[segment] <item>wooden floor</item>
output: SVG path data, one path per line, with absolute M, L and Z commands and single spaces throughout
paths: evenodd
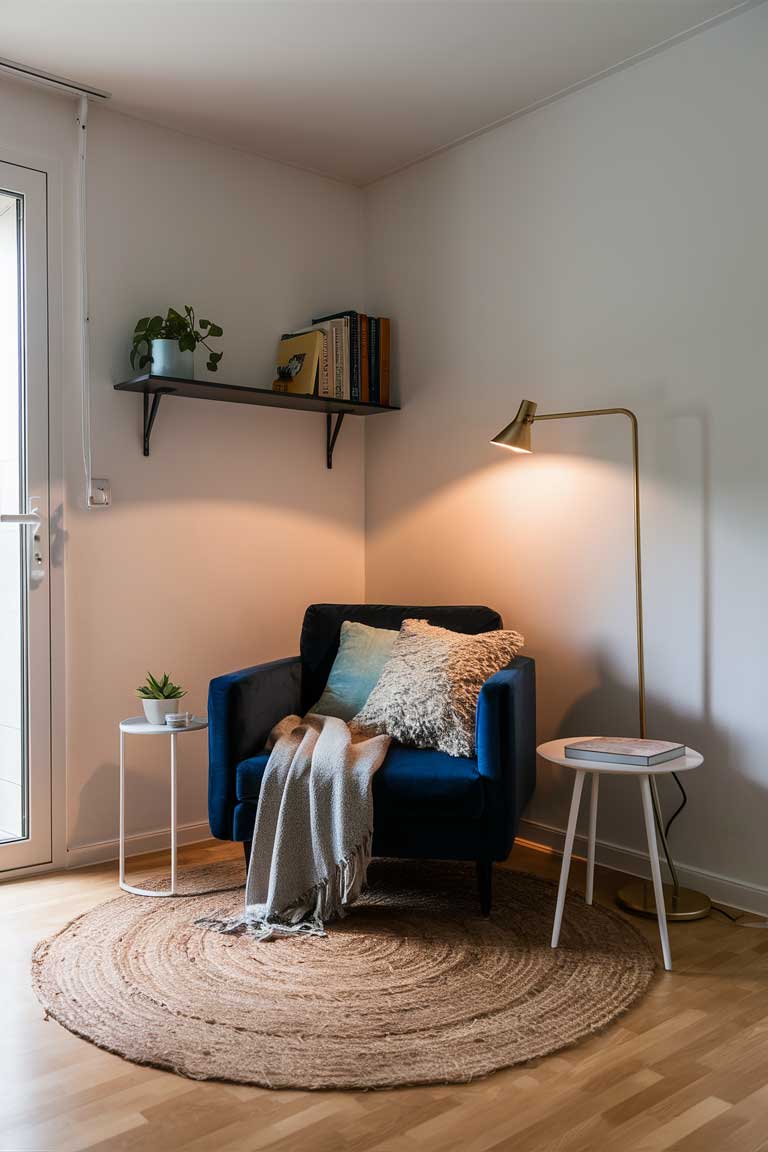
M 46 1021 L 29 987 L 29 956 L 33 944 L 94 904 L 116 893 L 116 867 L 106 865 L 0 885 L 0 1003 L 0 1149 L 4 1152 L 76 1152 L 81 1149 L 135 1152 L 241 1152 L 259 1149 L 328 1152 L 482 1152 L 508 1149 L 517 1152 L 754 1152 L 768 1148 L 768 933 L 732 924 L 718 914 L 697 923 L 670 926 L 675 972 L 660 972 L 647 998 L 606 1033 L 562 1054 L 464 1086 L 443 1086 L 370 1093 L 286 1092 L 187 1080 L 169 1073 L 134 1066 L 71 1035 L 53 1021 Z M 560 858 L 519 845 L 509 865 L 556 877 Z M 239 847 L 209 843 L 182 850 L 182 863 L 190 864 L 239 854 Z M 610 902 L 623 877 L 619 873 L 598 869 L 597 899 Z M 137 863 L 144 874 L 166 863 L 159 854 Z M 635 921 L 656 944 L 654 923 Z M 575 864 L 571 883 L 583 883 L 582 864 Z

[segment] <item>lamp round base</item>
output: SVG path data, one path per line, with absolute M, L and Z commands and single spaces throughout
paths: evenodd
M 689 921 L 707 917 L 711 910 L 711 901 L 705 894 L 691 889 L 680 887 L 676 897 L 672 884 L 663 885 L 666 917 L 668 921 Z M 634 914 L 656 919 L 657 913 L 652 882 L 648 881 L 636 881 L 623 886 L 617 894 L 616 899 L 619 906 Z

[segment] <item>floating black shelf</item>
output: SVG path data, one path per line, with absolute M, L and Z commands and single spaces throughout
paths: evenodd
M 385 406 L 369 403 L 276 392 L 269 389 L 230 385 L 206 379 L 202 381 L 143 374 L 113 386 L 117 390 L 142 393 L 144 414 L 143 451 L 145 456 L 149 456 L 151 434 L 162 396 L 173 396 L 326 413 L 326 462 L 329 470 L 332 466 L 334 446 L 345 415 L 366 416 L 384 412 L 399 411 L 399 406 Z

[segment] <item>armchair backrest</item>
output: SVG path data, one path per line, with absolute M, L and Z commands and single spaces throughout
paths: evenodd
M 476 634 L 502 628 L 503 624 L 499 614 L 486 606 L 417 606 L 362 604 L 316 604 L 308 607 L 304 619 L 300 643 L 302 667 L 302 708 L 307 710 L 318 700 L 325 686 L 339 646 L 341 624 L 346 620 L 358 622 L 374 627 L 397 630 L 405 619 L 422 619 L 434 625 L 467 634 Z

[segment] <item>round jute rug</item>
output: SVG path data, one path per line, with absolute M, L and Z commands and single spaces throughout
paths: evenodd
M 72 1032 L 132 1061 L 169 1069 L 193 1078 L 227 1080 L 278 1088 L 380 1088 L 436 1082 L 461 1082 L 562 1049 L 607 1026 L 646 993 L 656 965 L 648 945 L 633 926 L 612 911 L 568 895 L 559 950 L 549 948 L 556 888 L 539 877 L 496 869 L 492 919 L 479 916 L 473 868 L 458 864 L 374 862 L 369 871 L 369 888 L 347 918 L 329 927 L 327 937 L 295 937 L 264 943 L 195 926 L 200 916 L 235 915 L 241 909 L 243 890 L 162 900 L 123 895 L 91 910 L 34 949 L 33 986 L 49 1014 Z M 243 882 L 242 866 L 226 864 L 186 871 L 182 881 L 189 892 Z

